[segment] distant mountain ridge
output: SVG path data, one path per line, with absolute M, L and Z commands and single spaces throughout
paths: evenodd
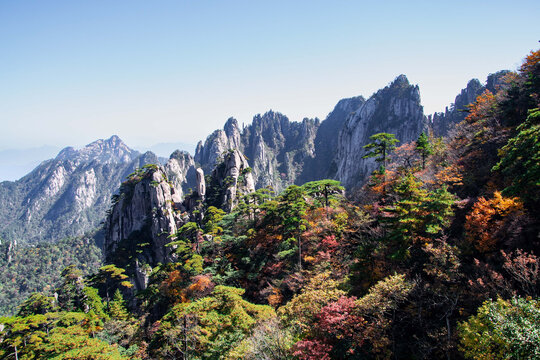
M 19 180 L 0 182 L 0 237 L 7 240 L 18 239 L 27 243 L 35 243 L 44 240 L 48 241 L 81 234 L 99 227 L 111 205 L 111 197 L 130 173 L 147 164 L 163 164 L 162 171 L 174 189 L 172 202 L 179 203 L 196 187 L 198 178 L 210 175 L 229 150 L 237 150 L 240 158 L 245 158 L 256 189 L 271 186 L 278 192 L 291 184 L 301 184 L 309 181 L 330 178 L 339 180 L 349 189 L 362 186 L 376 166 L 374 159 L 363 159 L 365 144 L 369 142 L 369 136 L 379 132 L 391 132 L 403 143 L 415 140 L 421 132 L 431 130 L 439 136 L 447 133 L 451 127 L 467 115 L 462 110 L 486 89 L 494 92 L 507 72 L 503 71 L 489 76 L 485 86 L 475 79 L 470 81 L 456 98 L 454 104 L 443 113 L 425 116 L 421 104 L 418 86 L 410 84 L 405 75 L 400 75 L 386 87 L 366 99 L 360 96 L 340 100 L 324 121 L 306 118 L 301 122 L 290 121 L 284 114 L 272 111 L 256 115 L 251 123 L 241 129 L 235 119 L 229 118 L 222 129 L 215 131 L 197 145 L 194 156 L 184 151 L 176 151 L 167 159 L 159 158 L 152 152 L 141 153 L 128 147 L 118 136 L 95 141 L 81 149 L 65 148 L 54 158 L 43 162 L 31 172 Z
M 27 175 L 17 181 L 0 183 L 0 234 L 3 239 L 20 239 L 26 242 L 34 243 L 42 240 L 57 239 L 80 234 L 98 227 L 110 205 L 110 198 L 125 177 L 137 167 L 157 161 L 157 157 L 151 153 L 142 154 L 131 149 L 115 135 L 106 140 L 98 140 L 78 150 L 68 147 L 64 149 L 53 159 L 45 161 Z

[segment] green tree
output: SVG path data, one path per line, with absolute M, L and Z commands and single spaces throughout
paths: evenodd
M 16 316 L 22 317 L 39 314 L 44 314 L 50 312 L 56 311 L 58 308 L 57 303 L 54 297 L 45 296 L 44 294 L 40 293 L 33 293 L 19 306 L 19 310 Z
M 306 194 L 302 187 L 295 185 L 291 185 L 278 197 L 278 205 L 276 211 L 283 227 L 283 250 L 277 255 L 281 258 L 285 258 L 297 251 L 298 259 L 297 265 L 300 272 L 302 269 L 302 243 L 301 234 L 306 228 L 306 221 L 304 218 L 307 208 L 307 203 L 305 198 Z M 293 247 L 296 242 L 296 249 Z
M 252 304 L 242 298 L 244 291 L 243 289 L 224 286 L 216 286 L 211 295 L 190 303 L 182 303 L 177 305 L 162 319 L 160 328 L 152 340 L 151 347 L 161 358 L 188 358 L 192 353 L 196 358 L 213 359 L 221 359 L 225 358 L 230 349 L 246 337 L 258 322 L 269 319 L 275 316 L 274 310 L 270 306 Z
M 433 149 L 428 137 L 424 132 L 422 132 L 416 142 L 416 150 L 421 154 L 422 160 L 422 169 L 425 169 L 425 162 L 427 157 L 433 153 Z
M 214 206 L 209 206 L 205 214 L 203 230 L 205 234 L 211 235 L 214 237 L 219 236 L 223 232 L 223 228 L 220 227 L 219 224 L 223 218 L 226 212 Z
M 395 144 L 400 141 L 396 139 L 394 134 L 386 133 L 378 133 L 369 137 L 372 142 L 362 147 L 368 151 L 362 158 L 374 158 L 377 162 L 381 163 L 381 168 L 383 173 L 386 167 L 386 162 L 391 152 L 396 146 Z
M 495 301 L 491 300 L 486 301 L 478 310 L 477 314 L 473 316 L 459 326 L 461 348 L 467 358 L 482 360 L 486 359 L 540 359 L 540 303 L 536 300 L 529 300 L 521 298 L 514 298 L 508 301 L 499 298 Z
M 302 186 L 307 195 L 313 198 L 320 206 L 324 206 L 328 209 L 331 202 L 337 200 L 338 197 L 343 195 L 345 189 L 341 186 L 340 182 L 336 180 L 324 179 L 325 180 L 314 181 L 306 183 Z M 322 201 L 324 198 L 324 202 Z
M 199 253 L 200 252 L 197 237 L 200 237 L 201 229 L 196 222 L 188 222 L 180 228 L 174 236 L 175 240 L 165 245 L 168 247 L 172 247 L 178 258 L 177 264 L 179 265 L 183 273 L 189 276 L 193 276 L 201 273 L 203 269 L 203 260 Z M 210 226 L 212 231 L 218 231 L 216 222 L 214 225 Z M 195 252 L 193 248 L 193 243 L 195 243 Z M 215 208 L 219 213 L 219 209 Z
M 410 257 L 411 245 L 428 243 L 441 234 L 445 227 L 449 225 L 453 215 L 452 206 L 455 201 L 455 196 L 447 191 L 446 186 L 430 192 L 422 188 L 423 183 L 412 174 L 408 174 L 398 183 L 394 190 L 399 199 L 393 204 L 385 209 L 386 213 L 382 220 L 390 226 L 388 235 L 392 249 L 392 258 L 401 259 Z
M 102 300 L 98 293 L 98 289 L 91 287 L 87 286 L 83 288 L 83 311 L 86 312 L 92 311 L 101 318 L 106 318 L 107 316 L 104 311 L 104 308 Z
M 507 195 L 519 196 L 526 200 L 530 201 L 534 204 L 540 203 L 540 109 L 532 109 L 526 121 L 517 127 L 518 134 L 509 140 L 508 142 L 499 152 L 501 159 L 493 168 L 493 171 L 500 171 L 509 180 L 510 185 L 504 189 L 503 194 Z
M 99 272 L 92 277 L 91 281 L 98 286 L 103 286 L 105 290 L 107 305 L 107 309 L 110 309 L 110 295 L 111 291 L 120 287 L 120 286 L 130 288 L 134 286 L 128 281 L 127 282 L 128 277 L 125 273 L 125 269 L 119 268 L 112 264 L 111 264 L 100 267 Z
M 111 317 L 116 320 L 127 320 L 129 317 L 129 313 L 126 308 L 124 299 L 119 289 L 116 289 L 114 294 L 112 302 L 111 300 L 110 308 L 109 312 Z
M 63 270 L 61 274 L 62 278 L 62 281 L 60 285 L 57 289 L 59 306 L 63 309 L 69 311 L 73 311 L 82 309 L 83 299 L 84 295 L 82 290 L 85 286 L 82 272 L 74 265 L 70 265 Z

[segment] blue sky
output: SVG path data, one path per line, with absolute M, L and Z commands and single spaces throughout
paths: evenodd
M 443 110 L 472 77 L 484 80 L 489 73 L 502 69 L 516 69 L 526 54 L 540 45 L 540 1 L 386 1 L 378 3 L 371 1 L 56 1 L 20 1 L 2 0 L 0 7 L 0 149 L 24 147 L 82 145 L 117 133 L 129 145 L 139 148 L 162 142 L 194 143 L 222 125 L 232 115 L 241 122 L 249 123 L 253 115 L 272 109 L 298 121 L 305 117 L 324 118 L 340 98 L 363 95 L 367 97 L 402 73 L 419 86 L 426 114 Z

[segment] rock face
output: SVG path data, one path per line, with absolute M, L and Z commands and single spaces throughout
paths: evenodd
M 197 145 L 196 151 L 194 159 L 198 164 L 200 164 L 205 173 L 210 173 L 218 162 L 222 159 L 222 155 L 229 149 L 241 149 L 240 132 L 238 128 L 237 119 L 229 118 L 226 123 L 223 130 L 217 130 L 208 136 L 203 146 L 202 140 Z
M 222 130 L 217 130 L 206 139 L 204 146 L 201 141 L 197 148 L 195 159 L 207 173 L 211 172 L 215 165 L 223 160 L 223 156 L 228 150 L 237 149 L 249 159 L 253 174 L 254 181 L 257 188 L 270 186 L 279 191 L 289 184 L 294 183 L 302 172 L 306 160 L 315 156 L 314 140 L 320 123 L 318 119 L 304 119 L 301 123 L 291 122 L 285 115 L 270 111 L 262 115 L 256 115 L 253 119 L 253 123 L 245 128 L 241 132 L 235 119 L 229 119 Z
M 493 74 L 488 75 L 485 87 L 478 79 L 471 79 L 467 85 L 456 97 L 454 102 L 450 107 L 446 107 L 445 112 L 435 113 L 429 116 L 428 120 L 433 130 L 434 136 L 445 136 L 454 125 L 464 120 L 467 115 L 467 106 L 475 102 L 476 98 L 486 90 L 488 90 L 493 93 L 497 92 L 499 88 L 503 83 L 503 79 L 510 71 L 504 70 Z
M 106 140 L 98 140 L 79 150 L 70 147 L 62 150 L 55 159 L 45 161 L 30 173 L 18 181 L 0 183 L 0 237 L 7 239 L 19 239 L 21 244 L 53 240 L 82 234 L 98 227 L 110 205 L 110 199 L 124 178 L 136 168 L 148 163 L 154 163 L 158 161 L 156 156 L 152 153 L 141 154 L 129 148 L 116 135 Z
M 308 181 L 330 178 L 338 179 L 349 188 L 362 185 L 375 168 L 374 159 L 361 159 L 365 152 L 363 148 L 369 141 L 369 136 L 379 132 L 393 133 L 403 143 L 416 140 L 420 133 L 428 128 L 420 101 L 418 86 L 412 86 L 404 75 L 400 75 L 387 87 L 377 92 L 367 101 L 361 96 L 341 100 L 322 123 L 317 119 L 305 119 L 301 122 L 292 122 L 284 115 L 271 111 L 254 117 L 252 124 L 247 126 L 240 132 L 236 120 L 229 118 L 223 130 L 218 130 L 198 145 L 195 160 L 207 172 L 223 159 L 225 152 L 230 149 L 237 149 L 248 158 L 256 188 L 271 186 L 278 192 L 290 184 L 301 184 Z
M 197 178 L 197 182 L 196 189 L 199 196 L 199 197 L 204 198 L 206 193 L 206 188 L 204 172 L 201 168 L 196 169 Z
M 175 195 L 175 188 L 169 183 L 164 168 L 154 165 L 140 169 L 122 184 L 119 196 L 111 208 L 110 213 L 105 223 L 105 241 L 104 245 L 105 261 L 123 267 L 132 278 L 133 282 L 138 290 L 146 288 L 148 266 L 154 267 L 159 263 L 165 263 L 173 260 L 171 249 L 165 246 L 171 241 L 170 236 L 176 233 L 178 224 L 182 223 L 179 213 L 175 211 L 177 205 L 174 201 Z
M 221 208 L 226 211 L 231 211 L 238 203 L 239 197 L 243 194 L 247 194 L 255 191 L 255 185 L 251 169 L 245 156 L 237 149 L 230 149 L 225 155 L 223 161 L 218 164 L 212 172 L 206 193 L 206 204 Z
M 194 188 L 197 183 L 197 177 L 195 163 L 193 158 L 189 153 L 177 150 L 172 153 L 164 168 L 167 177 L 175 189 L 175 197 L 173 200 L 176 202 L 181 202 L 184 194 L 190 189 Z
M 349 116 L 339 134 L 336 156 L 335 160 L 337 167 L 335 178 L 341 181 L 345 186 L 349 188 L 363 185 L 368 177 L 376 167 L 374 159 L 362 159 L 366 152 L 362 147 L 370 142 L 369 136 L 380 132 L 393 133 L 402 144 L 417 139 L 421 132 L 427 128 L 423 113 L 423 108 L 420 104 L 419 88 L 410 84 L 404 75 L 399 75 L 390 85 L 374 94 L 353 113 Z
M 271 186 L 277 191 L 281 191 L 288 185 L 295 183 L 302 172 L 307 161 L 315 157 L 315 149 L 314 140 L 320 123 L 319 119 L 305 119 L 301 122 L 291 122 L 285 115 L 270 111 L 262 115 L 258 115 L 253 118 L 253 123 L 245 128 L 242 134 L 243 146 L 243 151 L 250 161 L 253 171 L 256 188 Z
M 297 184 L 301 184 L 309 181 L 335 177 L 337 171 L 336 154 L 338 146 L 339 134 L 349 116 L 357 110 L 365 103 L 365 99 L 361 95 L 353 98 L 343 99 L 339 101 L 333 110 L 321 124 L 317 130 L 314 144 L 315 146 L 315 156 L 311 162 L 304 166 L 304 170 L 300 178 L 298 179 Z

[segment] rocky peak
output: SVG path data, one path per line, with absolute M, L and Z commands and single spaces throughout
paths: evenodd
M 67 160 L 75 162 L 85 162 L 94 161 L 105 164 L 106 163 L 115 163 L 128 162 L 132 160 L 137 156 L 140 155 L 137 151 L 130 149 L 118 136 L 114 135 L 107 139 L 99 139 L 87 145 L 78 151 L 72 147 L 67 147 L 60 151 L 56 159 L 57 160 L 63 161 Z
M 504 78 L 510 71 L 504 70 L 493 74 L 489 74 L 485 86 L 477 79 L 473 79 L 468 82 L 466 88 L 462 89 L 460 93 L 456 97 L 450 108 L 446 107 L 445 112 L 436 113 L 428 117 L 429 121 L 436 136 L 445 136 L 451 128 L 456 124 L 464 120 L 467 115 L 467 106 L 475 102 L 477 97 L 483 93 L 486 89 L 494 93 L 498 92 L 500 88 L 504 83 Z
M 319 119 L 305 119 L 301 122 L 291 122 L 286 116 L 271 110 L 263 115 L 255 115 L 252 124 L 246 127 L 242 135 L 243 147 L 245 154 L 250 160 L 257 188 L 271 186 L 277 191 L 281 191 L 285 187 L 296 182 L 301 174 L 307 159 L 314 157 L 314 140 L 320 123 Z
M 335 177 L 348 187 L 361 186 L 377 166 L 372 159 L 362 159 L 366 152 L 362 147 L 370 142 L 369 137 L 374 134 L 384 132 L 395 134 L 398 139 L 402 143 L 416 140 L 420 133 L 425 129 L 426 125 L 420 100 L 419 88 L 410 84 L 404 75 L 400 75 L 388 86 L 374 94 L 353 113 L 347 118 L 339 135 L 336 156 L 336 165 L 337 169 Z
M 203 145 L 201 141 L 197 146 L 194 160 L 203 168 L 205 172 L 211 172 L 212 170 L 219 161 L 222 154 L 228 150 L 237 148 L 241 145 L 240 136 L 236 120 L 230 118 L 225 127 L 224 130 L 217 130 L 207 137 L 207 138 Z
M 227 136 L 230 148 L 239 149 L 241 148 L 241 135 L 237 120 L 233 118 L 229 118 L 225 124 L 224 127 L 225 135 Z
M 498 72 L 491 74 L 488 75 L 486 83 L 486 88 L 493 93 L 497 93 L 500 89 L 505 83 L 504 81 L 505 77 L 511 72 L 508 70 L 503 70 Z
M 96 229 L 103 219 L 105 212 L 109 207 L 111 197 L 118 188 L 122 180 L 136 168 L 141 167 L 148 163 L 158 163 L 158 157 L 150 151 L 142 155 L 131 149 L 115 135 L 108 139 L 95 141 L 79 150 L 69 147 L 61 151 L 56 158 L 45 161 L 27 175 L 16 182 L 0 184 L 0 208 L 5 209 L 0 211 L 0 236 L 9 239 L 17 238 L 29 243 L 56 240 L 70 236 L 77 236 Z
M 180 202 L 183 196 L 188 190 L 196 185 L 196 169 L 194 159 L 188 152 L 176 150 L 171 155 L 164 167 L 167 177 L 175 189 L 175 202 Z
M 207 204 L 221 208 L 226 211 L 231 211 L 237 205 L 239 198 L 242 194 L 247 194 L 255 191 L 255 185 L 251 169 L 245 156 L 237 149 L 230 149 L 224 156 L 222 162 L 217 165 L 210 176 L 210 181 L 206 190 L 206 194 Z M 204 191 L 204 185 L 201 190 Z
M 122 185 L 119 194 L 115 198 L 109 215 L 105 222 L 105 238 L 104 245 L 105 261 L 125 268 L 132 279 L 138 291 L 147 287 L 147 266 L 153 267 L 158 264 L 173 261 L 173 256 L 170 249 L 166 245 L 171 241 L 170 236 L 176 233 L 177 225 L 183 221 L 175 210 L 175 188 L 170 186 L 164 168 L 157 165 L 149 165 L 135 171 Z
M 405 74 L 401 74 L 397 76 L 391 84 L 390 87 L 408 87 L 410 84 L 408 79 Z

